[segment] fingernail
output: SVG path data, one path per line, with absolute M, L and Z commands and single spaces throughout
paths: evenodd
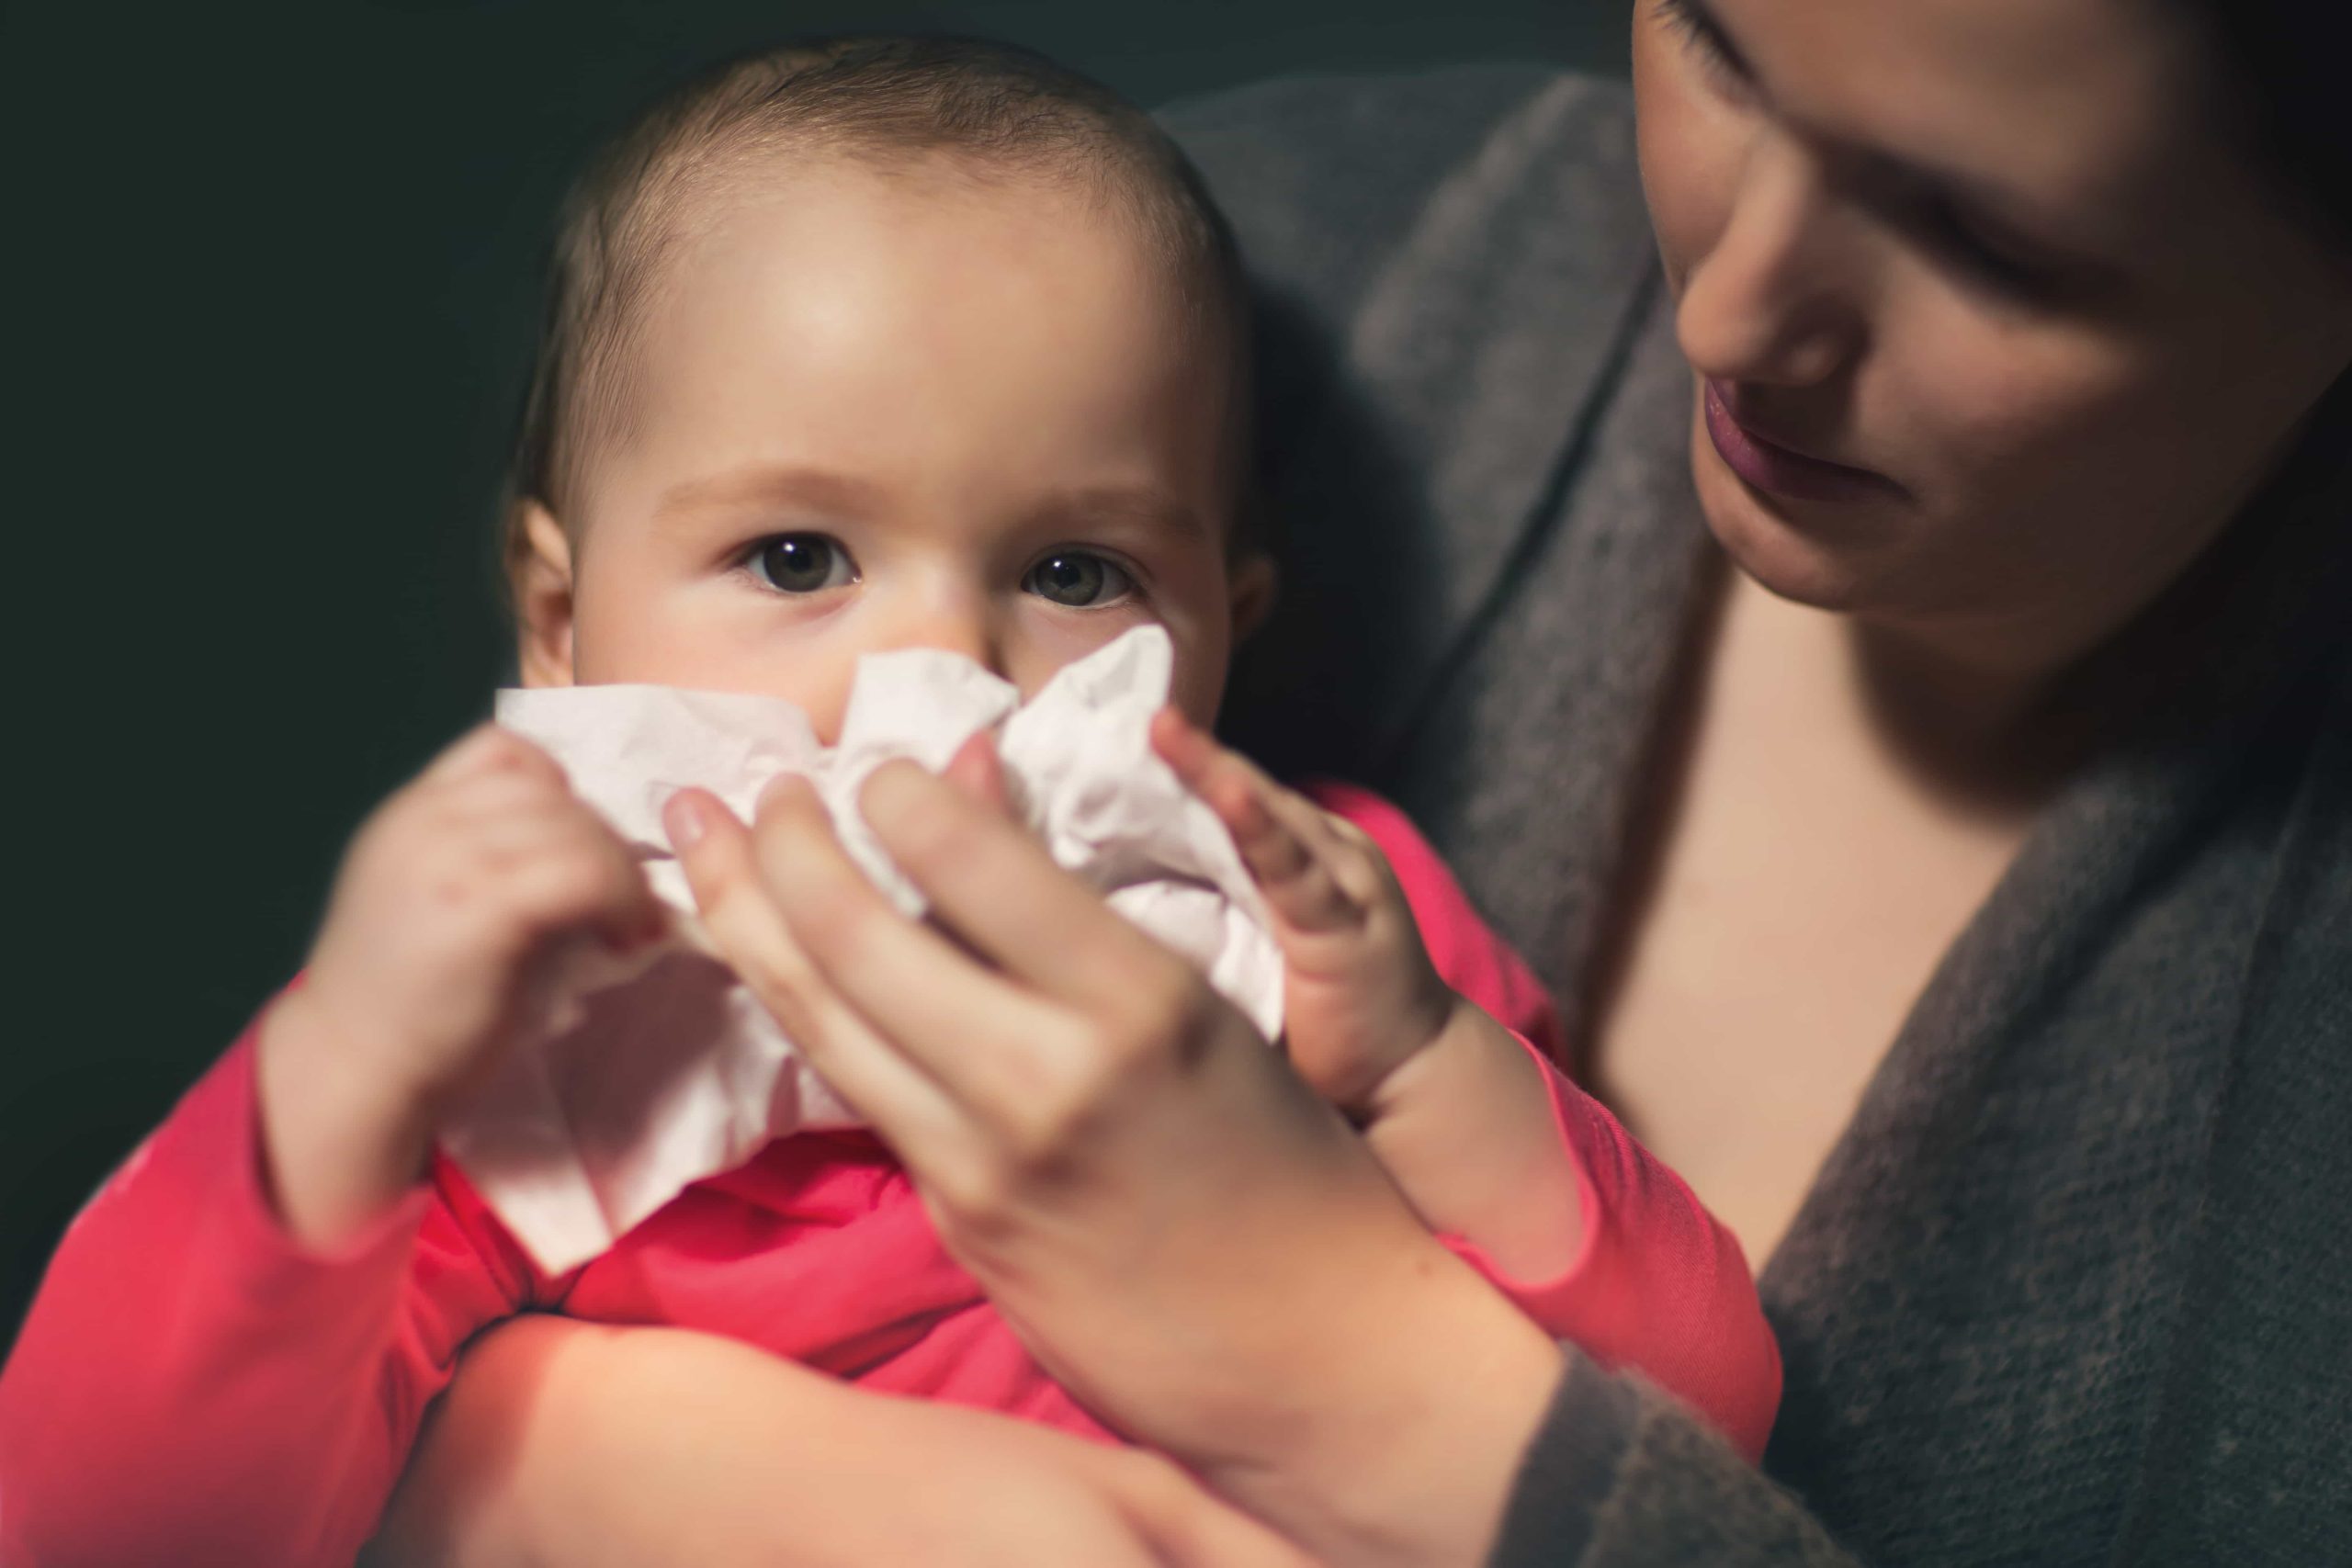
M 877 803 L 886 813 L 889 810 L 888 800 L 891 795 L 905 790 L 907 779 L 929 777 L 920 766 L 905 759 L 898 759 L 876 767 L 861 784 L 857 792 L 858 808 L 871 824 L 874 819 L 874 810 Z M 899 777 L 901 782 L 894 784 L 889 781 Z
M 662 813 L 664 828 L 673 850 L 683 853 L 704 838 L 709 827 L 702 803 L 684 791 L 672 795 L 662 807 Z
M 763 787 L 757 798 L 756 807 L 763 808 L 779 800 L 789 793 L 808 789 L 807 782 L 801 775 L 786 773 L 778 775 Z

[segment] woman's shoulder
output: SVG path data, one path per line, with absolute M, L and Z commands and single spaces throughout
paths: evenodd
M 1261 283 L 1306 295 L 1328 310 L 1342 310 L 1363 294 L 1386 260 L 1417 238 L 1425 249 L 1432 217 L 1464 254 L 1488 249 L 1504 224 L 1627 237 L 1646 245 L 1648 233 L 1634 158 L 1631 96 L 1623 83 L 1523 62 L 1459 65 L 1406 74 L 1291 76 L 1269 80 L 1171 105 L 1159 117 L 1205 176 Z M 1572 287 L 1584 280 L 1572 276 L 1554 280 Z
M 1675 353 L 1634 152 L 1631 101 L 1623 84 L 1524 65 L 1451 68 L 1411 75 L 1299 78 L 1263 83 L 1170 108 L 1165 116 L 1233 224 L 1252 278 L 1258 343 L 1260 496 L 1284 581 L 1277 614 L 1238 662 L 1227 705 L 1227 735 L 1278 770 L 1368 777 L 1396 789 L 1447 844 L 1452 811 L 1392 775 L 1441 674 L 1500 616 L 1587 623 L 1577 583 L 1600 592 L 1610 586 L 1570 564 L 1576 582 L 1524 582 L 1525 547 L 1603 503 L 1625 559 L 1681 552 L 1688 377 Z M 1487 778 L 1550 775 L 1562 762 L 1546 743 L 1509 755 L 1476 738 L 1465 742 L 1468 769 Z M 1667 478 L 1655 486 L 1627 479 L 1655 469 Z

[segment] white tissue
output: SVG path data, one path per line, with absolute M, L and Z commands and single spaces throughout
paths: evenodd
M 975 732 L 994 730 L 1013 806 L 1061 864 L 1103 892 L 1111 907 L 1193 961 L 1270 1039 L 1281 1027 L 1283 966 L 1255 889 L 1222 826 L 1150 750 L 1148 726 L 1168 693 L 1172 654 L 1164 630 L 1143 626 L 1060 672 L 1025 706 L 1010 684 L 957 654 L 914 649 L 861 659 L 837 746 L 820 747 L 802 710 L 780 699 L 639 684 L 500 692 L 497 720 L 545 748 L 641 861 L 654 891 L 679 915 L 684 938 L 627 965 L 604 958 L 577 968 L 543 1037 L 510 1054 L 492 1081 L 443 1131 L 443 1146 L 542 1269 L 557 1273 L 594 1257 L 691 1183 L 744 1162 L 770 1139 L 797 1131 L 858 1124 L 739 980 L 702 947 L 693 898 L 659 819 L 662 803 L 681 786 L 707 788 L 747 820 L 766 784 L 787 772 L 810 779 L 851 854 L 903 910 L 920 913 L 922 897 L 888 863 L 854 805 L 874 767 L 902 756 L 938 772 Z

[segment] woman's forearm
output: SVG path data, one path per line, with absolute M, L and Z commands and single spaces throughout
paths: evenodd
M 590 1394 L 618 1395 L 603 1375 L 610 1329 L 537 1315 L 519 1318 L 488 1332 L 465 1353 L 457 1376 L 428 1418 L 365 1563 L 368 1568 L 514 1568 L 551 1560 L 576 1568 L 627 1562 L 632 1544 L 618 1532 L 594 1531 L 587 1540 L 571 1539 L 588 1511 L 571 1506 L 594 1466 L 581 1462 L 613 1414 Z M 628 1499 L 606 1495 L 603 1506 L 627 1507 Z
M 492 1331 L 470 1351 L 427 1430 L 368 1558 L 369 1568 L 866 1568 L 876 1562 L 953 1563 L 958 1568 L 1032 1568 L 1035 1563 L 1085 1563 L 1091 1568 L 1312 1568 L 1290 1541 L 1219 1500 L 1162 1456 L 1104 1445 L 996 1413 L 869 1393 L 736 1341 L 670 1327 L 606 1327 L 545 1316 L 519 1319 Z
M 835 1460 L 854 1422 L 844 1418 L 844 1402 L 872 1397 L 748 1345 L 687 1330 L 609 1326 L 536 1314 L 503 1325 L 476 1343 L 424 1429 L 369 1560 L 370 1568 L 512 1568 L 552 1562 L 566 1568 L 657 1568 L 664 1562 L 715 1568 L 737 1562 L 779 1568 L 847 1562 L 827 1527 L 856 1500 L 842 1490 L 838 1466 L 814 1463 L 821 1449 Z M 757 1498 L 756 1511 L 728 1506 L 727 1503 Z

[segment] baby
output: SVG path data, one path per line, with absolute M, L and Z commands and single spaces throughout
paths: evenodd
M 1736 1243 L 1601 1111 L 1550 1066 L 1555 1027 L 1541 992 L 1396 811 L 1359 791 L 1281 792 L 1206 739 L 1235 640 L 1267 606 L 1272 571 L 1248 521 L 1245 299 L 1230 242 L 1193 173 L 1148 117 L 1023 52 L 972 43 L 866 39 L 787 51 L 731 65 L 641 119 L 592 173 L 567 209 L 505 543 L 526 683 L 650 682 L 788 697 L 831 739 L 860 654 L 918 646 L 960 652 L 1032 694 L 1057 671 L 1142 624 L 1164 627 L 1175 657 L 1161 754 L 1234 831 L 1289 965 L 1285 1049 L 1303 1078 L 1352 1119 L 1424 1220 L 1549 1332 L 1679 1393 L 1754 1455 L 1777 1400 L 1778 1363 Z M 489 728 L 461 739 L 373 815 L 349 850 L 308 965 L 92 1202 L 63 1242 L 0 1386 L 0 1556 L 12 1565 L 232 1562 L 247 1567 L 348 1560 L 367 1537 L 461 1345 L 485 1325 L 526 1310 L 713 1330 L 880 1390 L 984 1406 L 1115 1439 L 1041 1370 L 933 1235 L 897 1161 L 867 1133 L 799 1133 L 689 1190 L 586 1266 L 550 1277 L 534 1267 L 433 1142 L 435 1125 L 525 1033 L 548 977 L 580 942 L 628 951 L 662 936 L 663 918 L 638 867 L 544 753 Z

